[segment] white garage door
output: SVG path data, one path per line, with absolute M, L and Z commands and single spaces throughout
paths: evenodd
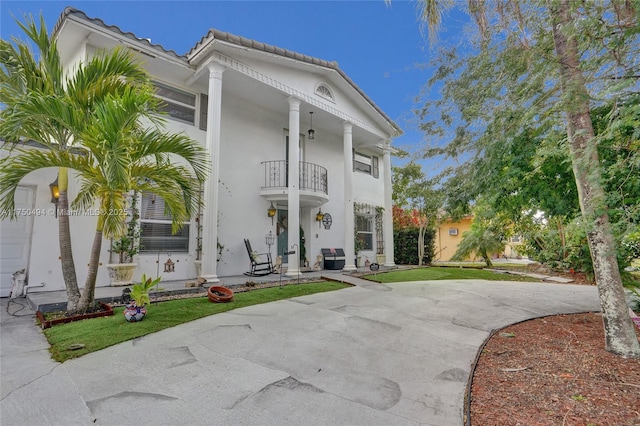
M 29 214 L 32 210 L 34 206 L 34 197 L 35 187 L 19 186 L 16 191 L 15 198 L 16 209 L 20 209 L 21 214 L 17 216 L 17 220 L 2 220 L 0 224 L 0 297 L 8 297 L 11 290 L 13 273 L 17 271 L 28 267 L 33 220 L 33 215 Z

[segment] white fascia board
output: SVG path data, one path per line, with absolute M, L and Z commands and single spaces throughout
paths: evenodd
M 102 26 L 71 15 L 67 16 L 58 33 L 62 33 L 67 22 L 72 21 L 81 26 L 89 29 L 92 33 L 96 33 L 105 38 L 115 41 L 128 47 L 141 54 L 154 58 L 159 58 L 163 60 L 185 68 L 186 69 L 192 69 L 185 61 L 181 61 L 173 56 L 153 48 L 151 48 L 143 42 L 137 42 L 127 37 L 122 36 L 107 29 Z

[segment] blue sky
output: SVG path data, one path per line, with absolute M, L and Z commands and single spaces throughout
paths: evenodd
M 93 18 L 100 18 L 107 24 L 117 26 L 182 54 L 186 53 L 211 27 L 323 59 L 335 61 L 406 133 L 393 141 L 395 146 L 412 150 L 423 142 L 413 118 L 414 100 L 432 73 L 424 66 L 432 54 L 428 40 L 421 33 L 414 2 L 394 0 L 389 6 L 382 0 L 358 1 L 76 1 L 4 1 L 0 2 L 0 34 L 3 39 L 22 35 L 12 16 L 21 18 L 24 14 L 43 15 L 50 31 L 66 6 L 73 6 Z M 439 36 L 440 41 L 455 44 L 464 43 L 461 28 L 468 18 L 455 12 L 448 16 Z

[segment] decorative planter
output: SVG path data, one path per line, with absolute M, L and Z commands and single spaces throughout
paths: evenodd
M 138 265 L 137 263 L 130 263 L 126 264 L 107 264 L 106 266 L 109 273 L 110 280 L 111 282 L 111 286 L 124 286 L 132 284 L 132 280 L 133 274 L 135 270 Z
M 83 314 L 49 320 L 45 320 L 43 312 L 39 311 L 36 312 L 36 316 L 40 323 L 41 328 L 45 329 L 49 328 L 54 325 L 73 322 L 81 320 L 106 316 L 110 316 L 115 315 L 110 305 L 106 304 L 102 302 L 98 302 L 101 307 L 102 307 L 102 311 Z
M 218 303 L 223 302 L 228 302 L 232 301 L 233 297 L 233 292 L 231 289 L 221 286 L 211 286 L 207 291 L 208 298 L 210 302 Z
M 132 304 L 128 304 L 123 312 L 125 319 L 129 322 L 135 322 L 142 321 L 146 315 L 147 312 L 145 307 L 139 307 L 134 303 L 130 303 Z
M 202 261 L 201 260 L 197 260 L 193 263 L 195 263 L 196 274 L 196 278 L 201 276 L 202 265 Z
M 378 265 L 382 265 L 385 263 L 386 257 L 384 254 L 377 254 L 376 257 L 376 263 L 380 264 Z

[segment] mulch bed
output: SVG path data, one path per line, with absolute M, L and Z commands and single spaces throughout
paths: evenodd
M 471 388 L 470 419 L 472 425 L 630 425 L 640 425 L 640 359 L 623 359 L 604 350 L 604 334 L 601 315 L 597 313 L 552 316 L 531 320 L 508 327 L 495 334 L 490 338 L 480 356 L 474 374 Z

